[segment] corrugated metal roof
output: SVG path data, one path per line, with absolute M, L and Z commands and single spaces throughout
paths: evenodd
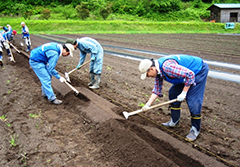
M 221 8 L 240 8 L 240 3 L 230 3 L 228 4 L 214 4 L 211 6 L 215 6 Z

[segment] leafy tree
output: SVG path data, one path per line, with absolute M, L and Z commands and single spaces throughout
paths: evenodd
M 106 20 L 112 12 L 114 17 L 119 16 L 128 17 L 129 20 L 129 15 L 132 15 L 135 19 L 136 15 L 142 18 L 147 18 L 153 20 L 182 20 L 190 18 L 194 20 L 195 17 L 197 20 L 208 17 L 208 11 L 206 11 L 206 4 L 208 7 L 213 3 L 239 3 L 239 0 L 63 0 L 53 0 L 55 1 L 47 0 L 44 1 L 40 0 L 8 0 L 0 3 L 0 14 L 11 15 L 22 15 L 26 19 L 30 19 L 31 15 L 41 14 L 41 19 L 48 19 L 51 13 L 58 13 L 57 18 L 62 17 L 66 19 L 73 18 L 77 16 L 83 20 L 87 18 L 91 15 L 91 18 L 99 19 L 101 17 Z M 45 9 L 47 8 L 51 9 L 50 14 Z M 109 9 L 108 4 L 112 4 Z
M 194 0 L 193 5 L 194 8 L 200 8 L 204 5 L 203 4 L 202 0 Z
M 212 0 L 204 0 L 201 2 L 208 3 L 212 3 Z
M 82 18 L 80 19 L 84 20 L 89 17 L 90 13 L 88 7 L 87 8 L 88 3 L 84 2 L 82 2 L 81 5 L 77 5 L 76 8 L 79 18 Z
M 1 13 L 6 14 L 6 15 L 11 13 L 11 9 L 13 5 L 13 4 L 12 0 L 8 0 L 8 1 L 1 2 L 0 5 L 0 9 Z
M 123 13 L 122 10 L 122 9 L 121 5 L 119 1 L 113 1 L 112 4 L 113 4 L 111 9 L 113 13 Z
M 27 5 L 19 3 L 17 3 L 8 7 L 12 9 L 10 11 L 8 11 L 14 15 L 20 15 L 18 14 L 23 15 L 27 10 Z
M 137 5 L 133 14 L 136 15 L 141 16 L 139 17 L 146 15 L 148 13 L 149 9 L 147 5 L 145 4 L 143 3 L 145 2 L 139 2 L 138 7 Z
M 54 1 L 55 2 L 51 2 L 50 5 L 52 7 L 56 7 L 60 4 L 58 2 Z

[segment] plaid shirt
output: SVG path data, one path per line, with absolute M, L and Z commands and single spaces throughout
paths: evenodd
M 172 60 L 166 60 L 163 64 L 162 68 L 165 74 L 170 78 L 186 78 L 185 83 L 184 81 L 185 86 L 189 86 L 193 84 L 195 84 L 195 73 L 187 68 L 178 64 L 176 61 L 171 59 Z M 164 77 L 163 73 L 160 68 L 157 67 L 158 71 L 158 74 L 156 78 L 155 79 L 154 87 L 152 91 L 152 93 L 153 93 L 161 97 L 164 96 L 161 94 L 163 82 L 163 79 L 165 79 L 165 75 Z

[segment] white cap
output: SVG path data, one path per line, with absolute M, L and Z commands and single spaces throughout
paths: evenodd
M 141 73 L 141 79 L 144 80 L 145 79 L 147 75 L 147 71 L 148 71 L 152 64 L 152 61 L 148 59 L 145 59 L 141 61 L 139 65 L 139 70 Z
M 74 46 L 72 44 L 68 43 L 65 44 L 65 45 L 68 49 L 71 57 L 73 57 L 73 53 L 72 53 L 74 50 Z
M 21 25 L 26 24 L 23 22 L 21 22 Z

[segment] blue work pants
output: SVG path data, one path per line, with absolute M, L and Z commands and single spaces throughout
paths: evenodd
M 187 104 L 192 117 L 197 116 L 199 116 L 201 119 L 201 111 L 203 102 L 204 94 L 209 68 L 207 64 L 203 62 L 203 65 L 201 70 L 195 77 L 195 81 L 196 85 L 195 86 L 191 86 L 187 93 L 186 98 Z M 169 90 L 169 100 L 176 99 L 179 94 L 181 94 L 182 90 L 183 90 L 184 84 L 173 84 L 171 88 Z M 200 118 L 195 124 L 194 126 L 198 129 L 196 130 L 200 130 L 201 124 Z M 178 107 L 182 106 L 181 105 L 181 102 L 174 102 L 173 104 Z
M 47 97 L 49 101 L 52 101 L 57 98 L 56 97 L 53 91 L 53 89 L 51 85 L 51 80 L 52 76 L 49 72 L 46 64 L 38 62 L 32 61 L 34 60 L 29 59 L 29 63 L 35 73 L 38 77 L 41 83 L 42 94 L 43 96 L 47 96 Z

